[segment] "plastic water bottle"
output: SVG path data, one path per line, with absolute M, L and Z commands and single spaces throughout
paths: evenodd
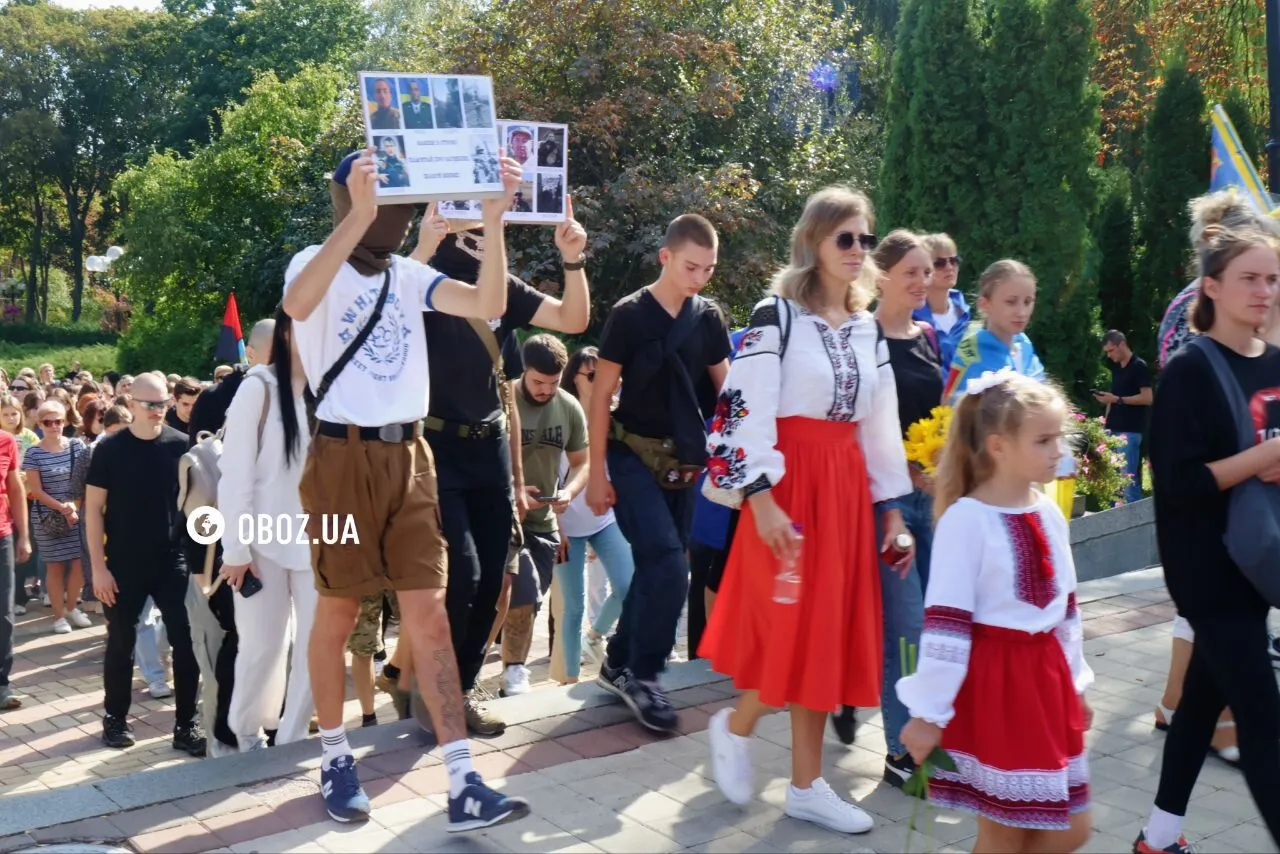
M 800 595 L 801 577 L 795 561 L 790 561 L 783 565 L 775 578 L 773 601 L 780 604 L 789 605 L 798 603 Z M 802 539 L 802 525 L 793 522 L 793 528 L 798 538 Z

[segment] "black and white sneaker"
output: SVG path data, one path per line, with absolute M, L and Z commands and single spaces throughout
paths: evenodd
M 641 724 L 655 732 L 671 732 L 677 728 L 678 718 L 676 711 L 657 682 L 644 681 L 632 678 L 628 682 L 626 692 L 622 698 L 632 710 Z
M 1268 650 L 1273 667 L 1280 669 L 1280 635 L 1269 635 Z
M 917 766 L 909 752 L 897 758 L 891 754 L 886 755 L 883 781 L 896 788 L 902 789 L 907 781 L 917 770 Z
M 625 701 L 628 686 L 631 680 L 630 673 L 626 667 L 612 668 L 606 662 L 602 664 L 596 681 L 601 688 Z

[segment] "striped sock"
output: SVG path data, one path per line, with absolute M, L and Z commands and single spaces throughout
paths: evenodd
M 450 781 L 450 797 L 457 797 L 467 785 L 466 776 L 473 772 L 472 761 L 468 742 L 464 739 L 444 745 L 442 749 Z
M 319 732 L 322 742 L 322 770 L 329 770 L 333 760 L 345 755 L 352 755 L 352 751 L 346 736 L 344 727 L 340 726 L 336 729 L 328 730 L 321 728 Z

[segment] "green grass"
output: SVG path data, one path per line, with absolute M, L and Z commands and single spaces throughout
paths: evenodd
M 117 347 L 112 344 L 101 344 L 85 346 L 62 346 L 43 344 L 16 344 L 8 342 L 0 342 L 0 366 L 12 377 L 23 367 L 38 369 L 41 364 L 48 362 L 54 365 L 56 374 L 60 379 L 69 370 L 73 361 L 79 361 L 81 368 L 90 372 L 97 381 L 106 371 L 115 370 L 117 361 Z

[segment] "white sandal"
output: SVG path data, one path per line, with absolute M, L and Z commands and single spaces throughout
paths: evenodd
M 1234 767 L 1238 767 L 1240 759 L 1239 747 L 1235 745 L 1219 749 L 1211 745 L 1209 749 L 1210 754 L 1215 756 L 1222 761 Z M 1157 703 L 1156 707 L 1164 721 L 1157 719 L 1155 723 L 1155 728 L 1160 731 L 1167 732 L 1171 725 L 1175 711 Z M 1234 720 L 1228 721 L 1219 721 L 1216 727 L 1217 729 L 1232 728 L 1236 726 Z

